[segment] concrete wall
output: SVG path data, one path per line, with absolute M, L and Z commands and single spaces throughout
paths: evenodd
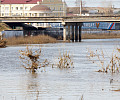
M 23 36 L 23 31 L 19 30 L 21 31 L 17 30 L 13 31 L 15 30 L 5 30 L 7 31 L 2 31 L 2 34 L 6 34 L 4 36 L 4 38 L 16 37 Z

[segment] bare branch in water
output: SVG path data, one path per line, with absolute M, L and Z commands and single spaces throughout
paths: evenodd
M 69 54 L 68 52 L 67 54 L 67 50 L 65 54 L 64 51 L 62 55 L 61 56 L 61 52 L 58 58 L 58 63 L 56 64 L 53 64 L 52 67 L 52 69 L 54 65 L 58 66 L 57 67 L 62 69 L 63 68 L 69 68 L 73 67 L 73 63 Z
M 49 64 L 47 59 L 46 59 L 42 62 L 39 61 L 41 54 L 41 49 L 37 50 L 34 52 L 31 47 L 30 50 L 27 45 L 26 50 L 22 51 L 22 50 L 19 51 L 21 55 L 19 58 L 22 60 L 23 66 L 24 68 L 30 70 L 32 72 L 37 72 L 35 71 L 39 68 L 48 66 L 48 64 Z
M 107 73 L 109 71 L 113 73 L 118 72 L 119 72 L 120 64 L 120 52 L 119 54 L 120 50 L 120 49 L 116 49 L 118 50 L 114 53 L 113 51 L 111 58 L 110 56 L 110 60 L 109 60 L 107 65 L 104 63 L 108 60 L 105 59 L 105 56 L 103 50 L 99 51 L 100 50 L 96 50 L 96 52 L 92 51 L 89 49 L 88 50 L 88 58 L 94 63 L 95 63 L 102 68 L 103 69 L 101 69 L 98 71 L 96 72 L 103 72 Z

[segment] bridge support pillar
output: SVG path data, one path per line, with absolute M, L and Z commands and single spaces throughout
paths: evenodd
M 63 40 L 66 41 L 66 25 L 63 25 Z
M 66 23 L 66 24 L 68 27 L 68 41 L 70 41 L 70 36 L 71 38 L 73 43 L 74 42 L 81 42 L 81 31 L 82 23 L 78 23 L 77 22 L 73 23 Z M 65 31 L 65 26 L 63 28 Z M 70 34 L 72 34 L 72 38 L 70 35 Z M 71 26 L 71 27 L 70 28 L 70 26 Z M 65 34 L 65 36 L 66 36 L 66 35 Z
M 74 42 L 74 25 L 72 25 L 72 42 Z
M 70 25 L 68 25 L 68 40 L 70 43 Z
M 75 42 L 78 42 L 78 25 L 76 23 L 75 28 Z
M 81 42 L 81 27 L 83 26 L 79 26 L 79 42 Z

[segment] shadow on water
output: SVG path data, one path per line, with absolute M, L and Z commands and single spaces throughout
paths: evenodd
M 34 97 L 35 100 L 39 100 L 39 91 L 40 91 L 38 87 L 39 87 L 40 84 L 38 84 L 38 80 L 37 77 L 38 79 L 38 74 L 36 73 L 31 73 L 28 75 L 27 88 L 27 94 L 26 98 L 29 100 L 30 98 L 30 100 Z

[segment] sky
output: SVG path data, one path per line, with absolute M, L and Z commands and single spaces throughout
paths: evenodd
M 83 0 L 81 1 L 85 2 L 85 6 L 88 7 L 107 7 L 111 5 L 113 6 L 113 4 L 115 8 L 120 8 L 120 0 Z M 77 0 L 65 0 L 68 6 L 72 7 L 75 6 L 75 1 Z

